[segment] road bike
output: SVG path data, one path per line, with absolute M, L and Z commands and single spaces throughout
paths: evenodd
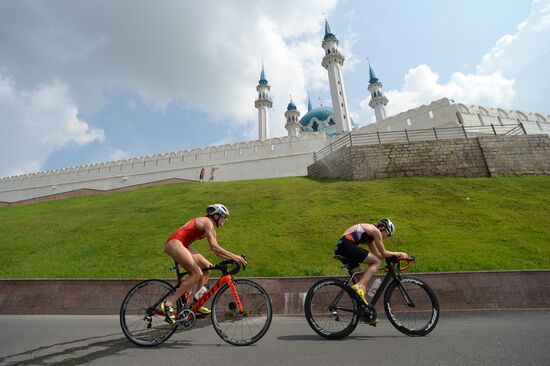
M 177 264 L 169 269 L 176 271 L 178 283 L 175 287 L 165 280 L 155 279 L 146 280 L 135 285 L 128 293 L 123 301 L 120 311 L 120 322 L 123 332 L 131 342 L 144 347 L 156 346 L 167 340 L 179 327 L 187 330 L 193 327 L 198 316 L 198 310 L 214 295 L 211 307 L 211 320 L 215 331 L 225 342 L 238 346 L 250 345 L 263 337 L 269 328 L 272 320 L 272 304 L 269 296 L 263 287 L 253 281 L 244 279 L 233 279 L 234 275 L 239 272 L 241 266 L 233 260 L 226 260 L 216 265 L 202 270 L 207 271 L 219 270 L 222 275 L 216 283 L 195 302 L 191 303 L 193 299 L 190 292 L 183 295 L 175 304 L 176 314 L 175 325 L 167 320 L 164 313 L 160 310 L 159 305 L 180 286 L 188 272 L 181 272 Z
M 357 326 L 360 320 L 372 325 L 376 325 L 377 315 L 375 305 L 384 293 L 383 305 L 388 319 L 397 330 L 409 336 L 424 336 L 431 332 L 437 324 L 439 317 L 439 304 L 435 293 L 423 280 L 414 277 L 399 274 L 409 268 L 412 263 L 416 264 L 415 257 L 403 258 L 390 257 L 386 259 L 387 266 L 383 269 L 387 272 L 380 286 L 375 293 L 368 306 L 363 303 L 357 294 L 351 287 L 361 272 L 350 273 L 345 258 L 339 256 L 334 256 L 345 264 L 341 268 L 348 270 L 349 275 L 346 280 L 331 278 L 320 280 L 311 287 L 306 296 L 304 305 L 306 318 L 312 329 L 321 336 L 328 339 L 340 339 L 349 335 Z M 400 267 L 401 260 L 406 262 L 405 267 Z

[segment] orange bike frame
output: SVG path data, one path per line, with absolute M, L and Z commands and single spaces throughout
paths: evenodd
M 210 290 L 202 295 L 200 299 L 196 302 L 192 308 L 193 312 L 197 312 L 199 308 L 203 306 L 216 291 L 218 291 L 220 287 L 226 284 L 228 285 L 235 300 L 238 309 L 241 314 L 244 310 L 238 294 L 236 289 L 235 284 L 231 275 L 223 275 Z

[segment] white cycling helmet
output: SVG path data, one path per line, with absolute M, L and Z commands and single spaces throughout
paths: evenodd
M 222 216 L 227 217 L 229 216 L 229 210 L 222 204 L 220 204 L 216 203 L 218 204 L 213 204 L 207 207 L 206 212 L 207 210 L 207 216 L 211 216 L 215 214 L 218 214 Z
M 381 219 L 378 225 L 381 226 L 383 226 L 387 231 L 389 236 L 393 236 L 395 232 L 395 227 L 393 223 L 387 218 Z

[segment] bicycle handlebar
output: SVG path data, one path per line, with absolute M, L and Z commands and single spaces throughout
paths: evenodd
M 201 268 L 202 272 L 216 270 L 220 270 L 224 275 L 226 274 L 233 275 L 239 272 L 241 268 L 240 264 L 232 259 L 227 259 L 213 266 L 205 268 Z M 188 272 L 179 272 L 179 267 L 177 263 L 173 267 L 169 267 L 169 270 L 175 270 L 178 274 L 178 278 L 181 278 L 188 274 Z M 234 268 L 229 271 L 227 269 L 229 265 L 234 265 Z M 246 270 L 246 266 L 244 264 L 243 269 Z M 240 255 L 244 258 L 245 258 L 245 255 Z
M 222 271 L 222 273 L 226 274 L 233 275 L 239 272 L 241 268 L 241 264 L 232 259 L 228 259 L 221 262 L 214 266 L 202 269 L 203 271 L 210 270 L 218 270 Z M 227 271 L 227 267 L 231 265 L 234 265 L 235 267 L 229 271 Z M 243 270 L 246 270 L 246 265 L 242 265 Z M 245 258 L 245 255 L 240 255 L 244 258 Z
M 413 263 L 416 264 L 416 260 L 414 256 L 406 257 L 399 257 L 393 256 L 391 257 L 386 259 L 388 265 L 397 266 L 395 267 L 400 266 L 401 261 L 405 261 L 407 262 L 405 266 L 403 267 L 399 267 L 399 271 L 404 271 L 408 269 Z

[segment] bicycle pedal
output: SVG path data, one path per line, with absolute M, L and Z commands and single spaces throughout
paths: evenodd
M 367 322 L 368 324 L 369 325 L 374 327 L 378 327 L 377 326 L 380 322 L 380 320 L 378 319 L 371 319 Z

